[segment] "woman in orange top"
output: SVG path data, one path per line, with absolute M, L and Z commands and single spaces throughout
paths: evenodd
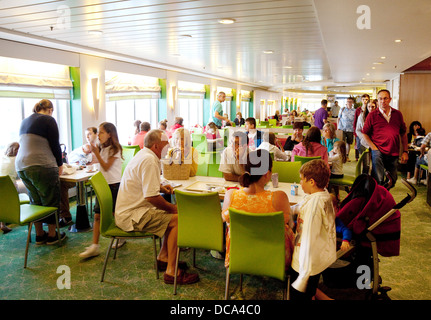
M 263 188 L 271 180 L 272 172 L 272 160 L 268 151 L 263 149 L 259 149 L 249 153 L 245 167 L 245 173 L 239 178 L 239 182 L 242 187 L 239 190 L 231 189 L 227 191 L 224 200 L 222 214 L 223 221 L 227 222 L 226 239 L 226 246 L 225 267 L 229 267 L 230 248 L 229 211 L 229 207 L 248 212 L 257 213 L 267 213 L 280 211 L 284 211 L 285 229 L 286 267 L 290 266 L 293 247 L 294 234 L 289 225 L 290 217 L 290 206 L 288 197 L 284 191 L 267 191 Z

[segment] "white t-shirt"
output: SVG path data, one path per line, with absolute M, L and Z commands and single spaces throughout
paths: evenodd
M 221 155 L 219 171 L 225 173 L 229 173 L 237 175 L 241 175 L 245 172 L 242 164 L 246 164 L 246 155 L 242 161 L 237 161 L 235 155 L 234 150 L 232 147 L 228 147 L 223 150 L 223 151 Z
M 117 198 L 115 213 L 115 222 L 118 227 L 125 231 L 133 231 L 133 222 L 138 223 L 142 217 L 149 209 L 154 208 L 154 206 L 144 198 L 151 197 L 160 195 L 160 185 L 161 181 L 160 177 L 161 167 L 160 160 L 152 150 L 145 148 L 137 153 L 130 161 L 123 174 Z M 142 210 L 133 210 L 138 208 Z
M 120 183 L 121 179 L 122 163 L 121 154 L 119 150 L 114 156 L 115 160 L 111 167 L 107 171 L 102 168 L 104 167 L 100 166 L 100 172 L 102 173 L 108 184 L 111 184 Z M 107 162 L 109 158 L 109 152 L 111 148 L 111 146 L 107 147 L 100 150 L 100 155 L 104 162 Z
M 332 150 L 329 153 L 328 157 L 328 161 L 333 163 L 332 164 L 331 169 L 331 173 L 335 174 L 340 175 L 344 174 L 343 169 L 343 164 L 341 155 L 337 154 L 334 154 Z
M 291 285 L 300 292 L 305 292 L 309 277 L 320 273 L 336 261 L 336 239 L 335 216 L 331 198 L 327 190 L 324 191 L 309 194 L 304 197 L 303 201 L 291 207 L 291 214 L 298 214 L 298 221 L 292 258 L 292 268 L 299 273 L 298 277 Z

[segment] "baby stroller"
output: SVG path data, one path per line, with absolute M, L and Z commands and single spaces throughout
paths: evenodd
M 364 267 L 369 269 L 370 279 L 361 278 L 365 283 L 369 284 L 366 297 L 373 299 L 383 299 L 388 298 L 386 292 L 392 289 L 388 287 L 381 287 L 381 279 L 379 275 L 379 255 L 386 257 L 399 255 L 400 246 L 401 216 L 399 210 L 416 197 L 416 189 L 404 179 L 400 180 L 411 191 L 412 195 L 408 194 L 402 201 L 396 203 L 389 191 L 384 187 L 377 184 L 376 180 L 367 174 L 361 174 L 355 181 L 350 192 L 340 205 L 340 209 L 337 216 L 352 232 L 355 244 L 348 252 L 338 251 L 337 256 L 338 260 L 323 273 L 323 283 L 330 288 L 358 288 L 358 282 L 361 274 L 358 270 L 365 271 Z

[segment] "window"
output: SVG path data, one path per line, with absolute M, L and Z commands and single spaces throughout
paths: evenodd
M 227 115 L 228 118 L 230 118 L 231 113 L 231 98 L 233 97 L 226 96 L 226 98 L 224 102 L 220 104 L 222 104 L 223 112 L 223 116 Z
M 241 101 L 241 113 L 243 118 L 246 119 L 249 117 L 249 101 Z
M 108 122 L 115 124 L 119 138 L 120 144 L 127 145 L 131 140 L 134 135 L 135 130 L 133 123 L 137 120 L 150 123 L 152 129 L 158 128 L 158 99 L 136 99 L 134 100 L 126 100 L 108 101 L 106 104 L 106 118 Z
M 199 95 L 193 96 L 189 94 L 186 96 L 180 94 L 178 98 L 179 106 L 179 114 L 183 119 L 183 124 L 185 128 L 191 128 L 197 124 L 203 127 L 203 95 Z
M 33 113 L 33 108 L 36 103 L 42 99 L 26 98 L 0 98 L 0 111 L 3 116 L 0 119 L 0 137 L 1 135 L 0 149 L 4 150 L 10 142 L 19 142 L 19 131 L 22 120 L 29 116 Z M 70 125 L 70 100 L 49 99 L 53 103 L 54 109 L 53 116 L 57 123 L 60 136 L 60 142 L 66 145 L 67 152 L 71 152 Z

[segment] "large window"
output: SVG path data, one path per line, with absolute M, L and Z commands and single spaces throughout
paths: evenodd
M 142 122 L 148 122 L 151 124 L 151 128 L 154 129 L 158 127 L 158 99 L 137 99 L 135 100 L 126 100 L 108 101 L 106 105 L 106 118 L 108 122 L 111 122 L 116 125 L 119 138 L 121 144 L 126 145 L 130 142 L 134 134 L 135 129 L 133 125 L 136 119 Z
M 248 100 L 246 101 L 241 101 L 241 113 L 243 118 L 245 119 L 249 117 L 249 102 Z
M 182 95 L 180 94 L 178 98 L 179 110 L 179 114 L 183 119 L 183 124 L 185 128 L 189 128 L 193 127 L 198 124 L 198 125 L 203 126 L 203 95 Z
M 42 99 L 26 98 L 0 98 L 0 111 L 2 115 L 0 118 L 0 149 L 4 150 L 10 142 L 19 142 L 19 131 L 22 120 L 32 114 L 34 105 Z M 66 145 L 68 152 L 70 152 L 71 143 L 70 134 L 70 100 L 64 100 L 50 99 L 54 106 L 53 117 L 56 119 L 60 135 L 60 142 Z

